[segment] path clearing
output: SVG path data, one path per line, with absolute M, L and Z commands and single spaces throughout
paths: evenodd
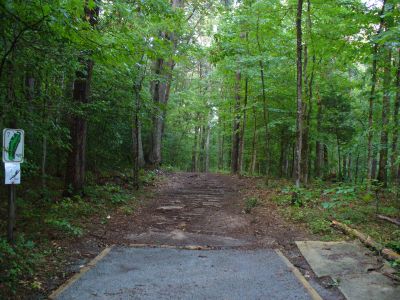
M 302 228 L 294 228 L 283 220 L 273 208 L 261 207 L 258 214 L 247 214 L 243 213 L 245 198 L 251 188 L 248 180 L 219 174 L 176 173 L 167 175 L 167 178 L 150 199 L 136 214 L 128 219 L 113 217 L 114 222 L 102 235 L 107 244 L 115 244 L 111 251 L 86 273 L 66 288 L 57 299 L 218 299 L 311 299 L 309 293 L 274 249 L 281 249 L 285 254 L 306 276 L 324 299 L 344 299 L 336 288 L 325 288 L 315 278 L 310 268 L 296 247 L 294 240 L 305 239 L 307 235 Z M 186 250 L 198 248 L 203 250 Z

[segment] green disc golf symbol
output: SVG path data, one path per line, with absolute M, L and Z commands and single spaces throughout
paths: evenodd
M 9 142 L 8 149 L 8 158 L 10 161 L 14 161 L 17 149 L 21 141 L 21 132 L 15 132 L 11 138 Z

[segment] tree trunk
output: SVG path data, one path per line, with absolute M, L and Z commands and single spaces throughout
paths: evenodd
M 231 165 L 231 173 L 236 174 L 239 169 L 239 161 L 240 127 L 240 92 L 241 72 L 236 70 L 235 81 L 235 103 L 234 116 L 233 125 L 232 142 Z
M 164 59 L 160 58 L 155 61 L 153 68 L 153 72 L 159 77 L 162 77 L 162 79 L 157 79 L 151 83 L 151 89 L 152 99 L 155 106 L 152 121 L 151 146 L 149 157 L 149 162 L 150 166 L 156 168 L 161 164 L 161 148 L 163 128 L 164 127 L 165 111 L 164 109 L 168 101 L 172 76 L 172 71 L 174 66 L 173 62 L 165 63 Z
M 142 137 L 142 129 L 140 117 L 141 107 L 142 102 L 141 95 L 142 88 L 145 77 L 146 69 L 142 72 L 140 66 L 138 66 L 137 71 L 137 76 L 133 83 L 133 88 L 134 100 L 133 104 L 134 108 L 133 113 L 133 121 L 132 136 L 133 146 L 134 168 L 134 172 L 137 173 L 133 176 L 137 179 L 137 185 L 139 178 L 139 169 L 144 167 L 145 163 L 143 148 Z M 142 64 L 143 62 L 144 54 L 143 53 L 141 60 Z
M 283 127 L 281 128 L 280 139 L 281 139 L 280 146 L 280 158 L 279 171 L 279 175 L 281 178 L 287 176 L 286 169 L 287 162 L 288 144 L 288 137 L 286 134 L 287 128 Z
M 29 114 L 28 119 L 31 127 L 32 125 L 33 108 L 33 104 L 35 93 L 35 79 L 31 73 L 32 72 L 27 72 L 25 80 L 25 97 L 28 103 L 28 108 Z
M 359 164 L 359 160 L 360 154 L 361 153 L 357 152 L 357 157 L 356 161 L 355 170 L 354 180 L 355 184 L 357 184 L 358 178 Z
M 349 181 L 351 181 L 352 173 L 352 154 L 350 153 L 348 157 L 347 170 L 347 177 Z
M 134 106 L 133 119 L 132 134 L 133 170 L 133 184 L 136 189 L 139 189 L 139 171 L 145 164 L 144 160 L 143 145 L 142 147 L 141 128 L 140 116 L 141 104 L 141 97 L 140 93 L 142 85 L 142 81 L 137 82 L 139 83 L 135 83 L 133 88 L 134 92 Z
M 205 150 L 205 172 L 208 173 L 209 171 L 209 165 L 210 157 L 209 153 L 210 143 L 210 137 L 211 129 L 210 125 L 208 125 L 206 131 L 207 131 L 206 135 Z
M 304 78 L 305 94 L 307 97 L 308 103 L 304 107 L 304 111 L 308 112 L 305 118 L 305 125 L 303 129 L 302 146 L 302 162 L 301 166 L 302 172 L 302 180 L 304 184 L 308 184 L 309 168 L 310 147 L 309 140 L 309 133 L 311 124 L 312 102 L 313 92 L 312 87 L 313 89 L 314 66 L 315 60 L 315 55 L 313 58 L 313 65 L 312 70 L 310 75 L 310 79 L 308 79 L 307 72 L 308 48 L 306 44 L 304 47 Z
M 391 64 L 392 52 L 390 47 L 387 51 L 387 59 L 385 63 L 384 72 L 384 80 L 383 84 L 384 94 L 382 100 L 382 126 L 380 144 L 381 144 L 379 165 L 378 180 L 383 183 L 386 188 L 387 184 L 387 173 L 388 151 L 388 131 L 390 108 L 390 95 L 391 73 Z
M 320 140 L 320 136 L 322 129 L 322 105 L 321 100 L 319 96 L 317 96 L 317 133 L 316 150 L 315 171 L 315 176 L 320 179 L 323 175 L 322 170 L 323 158 L 324 148 L 323 150 L 323 145 Z
M 376 84 L 377 80 L 377 66 L 378 44 L 374 42 L 373 51 L 373 56 L 371 76 L 371 87 L 369 101 L 369 105 L 368 128 L 368 143 L 367 150 L 368 148 L 367 159 L 367 176 L 368 180 L 375 178 L 372 173 L 372 157 L 373 151 L 372 147 L 373 133 L 373 109 L 375 97 Z M 384 0 L 381 11 L 379 16 L 380 18 L 380 23 L 377 35 L 379 35 L 383 27 L 384 23 L 384 17 L 383 17 L 385 9 L 386 0 Z
M 222 133 L 221 131 L 219 132 L 220 136 L 220 151 L 219 155 L 218 168 L 219 170 L 223 170 L 224 168 L 224 155 L 225 137 L 224 135 L 225 131 L 225 124 L 223 120 L 221 120 L 222 126 Z
M 377 165 L 378 163 L 376 150 L 374 150 L 372 156 L 371 174 L 371 178 L 374 179 L 376 179 Z
M 71 150 L 68 157 L 65 181 L 65 194 L 82 194 L 85 180 L 86 156 L 87 119 L 81 115 L 76 115 L 72 117 L 70 128 L 71 142 Z M 85 72 L 78 71 L 77 70 L 73 88 L 73 100 L 78 105 L 83 106 L 89 102 L 90 87 L 94 63 L 91 59 L 86 60 L 81 57 L 81 63 L 84 64 Z M 86 19 L 93 28 L 97 22 L 97 19 L 99 12 L 98 6 L 90 10 L 86 5 L 84 9 Z
M 46 94 L 43 98 L 42 119 L 42 123 L 45 127 L 43 131 L 42 138 L 42 154 L 41 169 L 41 173 L 42 189 L 44 190 L 46 187 L 46 179 L 47 173 L 46 175 L 47 154 L 47 130 L 46 126 L 47 120 L 47 102 L 48 86 L 48 82 L 46 78 L 45 89 L 45 94 Z
M 41 169 L 41 173 L 42 189 L 45 189 L 47 185 L 46 182 L 47 173 L 46 175 L 47 154 L 47 138 L 45 134 L 42 138 L 42 154 Z
M 269 130 L 268 126 L 269 120 L 269 116 L 266 97 L 265 90 L 264 68 L 264 64 L 262 60 L 259 60 L 260 72 L 261 81 L 262 85 L 262 89 L 263 109 L 263 117 L 265 133 L 265 149 L 266 171 L 265 169 L 266 177 L 266 182 L 268 185 L 269 177 L 269 165 L 270 161 L 269 148 Z M 261 44 L 259 36 L 259 19 L 257 19 L 257 23 L 256 36 L 259 53 L 261 55 L 262 51 L 261 50 Z
M 290 173 L 293 178 L 293 175 L 295 171 L 295 162 L 296 152 L 295 154 L 296 150 L 296 144 L 294 144 L 296 143 L 292 144 L 291 148 L 292 152 L 291 162 Z
M 399 115 L 400 101 L 400 48 L 398 51 L 398 62 L 396 76 L 396 95 L 394 107 L 393 118 L 393 135 L 392 144 L 391 149 L 392 147 L 391 164 L 391 177 L 392 181 L 397 183 L 398 179 L 397 174 L 397 170 L 399 165 L 400 164 L 396 163 L 398 156 L 398 146 L 397 148 L 399 129 L 399 118 L 398 113 Z
M 193 147 L 192 152 L 192 164 L 191 171 L 193 172 L 197 172 L 198 170 L 197 162 L 198 160 L 197 150 L 198 146 L 198 135 L 199 127 L 197 126 L 195 126 L 195 131 Z
M 250 174 L 254 174 L 255 170 L 256 162 L 256 137 L 257 125 L 257 121 L 256 110 L 254 106 L 253 107 L 253 111 L 254 125 L 253 129 L 252 146 L 252 152 L 250 168 Z
M 338 161 L 338 174 L 337 179 L 341 181 L 343 178 L 342 170 L 341 166 L 342 160 L 341 155 L 341 151 L 338 132 L 336 129 L 336 139 L 337 145 Z
M 66 194 L 82 194 L 85 180 L 86 154 L 87 121 L 85 117 L 80 115 L 78 116 L 73 116 L 72 119 L 70 132 L 71 138 L 71 150 L 68 157 L 67 170 L 65 180 L 65 184 Z M 90 84 L 92 76 L 93 62 L 89 60 L 86 63 L 86 76 L 78 78 L 74 81 L 73 96 L 74 103 L 85 104 L 90 100 L 88 98 L 90 90 Z
M 201 153 L 202 153 L 201 158 L 201 162 L 200 169 L 201 167 L 201 172 L 205 172 L 206 166 L 206 151 L 207 133 L 207 125 L 203 125 L 202 128 L 202 134 L 201 149 Z
M 245 92 L 244 99 L 243 116 L 241 130 L 240 146 L 239 165 L 239 171 L 240 175 L 243 172 L 244 168 L 244 158 L 245 140 L 245 136 L 246 116 L 247 103 L 248 95 L 248 79 L 246 76 L 245 83 Z
M 325 174 L 328 170 L 329 172 L 329 164 L 328 149 L 326 144 L 323 144 L 323 169 Z
M 162 58 L 158 58 L 154 64 L 153 72 L 157 77 L 161 77 L 161 79 L 154 80 L 151 84 L 151 89 L 152 99 L 155 106 L 155 112 L 152 121 L 151 147 L 149 155 L 149 165 L 154 168 L 159 167 L 162 161 L 161 152 L 163 130 L 165 117 L 166 117 L 165 108 L 168 102 L 172 79 L 172 73 L 176 63 L 171 59 L 167 62 Z M 168 39 L 172 42 L 174 51 L 177 49 L 178 41 L 174 33 L 161 32 L 161 38 Z M 171 6 L 173 10 L 183 7 L 183 0 L 171 0 Z
M 297 43 L 297 109 L 296 132 L 296 148 L 295 171 L 295 182 L 297 187 L 300 187 L 301 182 L 301 162 L 302 158 L 303 128 L 303 114 L 302 91 L 302 84 L 303 80 L 302 75 L 302 29 L 301 25 L 302 21 L 302 14 L 303 0 L 298 0 L 297 13 L 296 21 Z

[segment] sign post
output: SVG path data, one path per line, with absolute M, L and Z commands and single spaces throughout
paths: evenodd
M 3 137 L 2 158 L 4 163 L 5 173 L 5 184 L 9 186 L 8 215 L 8 226 L 7 235 L 8 239 L 12 244 L 14 241 L 14 231 L 16 216 L 15 212 L 16 208 L 16 184 L 20 184 L 21 178 L 21 172 L 20 165 L 23 161 L 24 157 L 24 131 L 21 129 L 11 129 L 7 128 L 3 130 Z

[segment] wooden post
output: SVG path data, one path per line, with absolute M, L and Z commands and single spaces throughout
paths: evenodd
M 16 218 L 15 209 L 16 191 L 16 187 L 14 184 L 10 184 L 12 185 L 9 185 L 9 191 L 8 212 L 8 229 L 7 233 L 8 241 L 13 244 L 14 242 L 14 230 Z

